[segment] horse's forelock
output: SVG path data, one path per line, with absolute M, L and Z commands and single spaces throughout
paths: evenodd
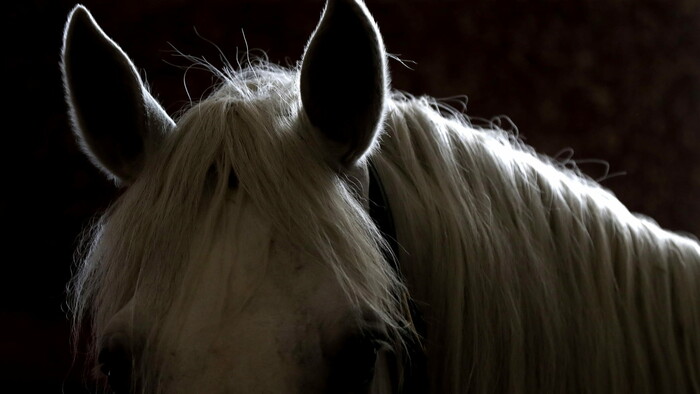
M 383 257 L 384 241 L 353 192 L 320 158 L 320 143 L 301 112 L 297 88 L 297 71 L 261 64 L 238 72 L 222 72 L 223 82 L 210 97 L 194 105 L 179 117 L 176 128 L 143 172 L 94 226 L 77 273 L 71 284 L 76 333 L 84 319 L 89 317 L 97 338 L 112 316 L 143 288 L 155 297 L 143 300 L 146 307 L 166 309 L 181 279 L 180 273 L 191 255 L 188 245 L 194 234 L 214 227 L 226 205 L 230 174 L 236 176 L 239 192 L 247 194 L 269 218 L 280 233 L 310 256 L 331 267 L 341 285 L 351 299 L 371 309 L 398 332 L 407 327 L 401 307 L 403 287 Z M 157 312 L 151 318 L 154 327 L 159 327 Z M 151 332 L 153 344 L 157 343 L 157 333 Z

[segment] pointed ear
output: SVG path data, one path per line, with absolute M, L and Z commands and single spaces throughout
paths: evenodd
M 110 177 L 121 183 L 131 183 L 141 170 L 148 155 L 156 149 L 163 136 L 174 127 L 174 123 L 147 90 L 134 66 L 125 53 L 102 31 L 86 8 L 78 5 L 71 12 L 65 29 L 62 56 L 63 81 L 74 131 L 83 149 L 93 163 Z
M 331 160 L 341 167 L 352 167 L 372 146 L 383 122 L 385 97 L 388 89 L 388 80 L 385 49 L 377 27 L 363 3 L 355 0 L 329 0 L 323 13 L 321 20 L 307 46 L 303 59 L 300 78 L 300 85 L 302 105 L 312 125 L 319 129 L 328 142 Z

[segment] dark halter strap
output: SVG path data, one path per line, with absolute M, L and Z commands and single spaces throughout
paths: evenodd
M 368 167 L 369 171 L 369 213 L 391 250 L 385 252 L 385 257 L 400 280 L 404 281 L 399 261 L 399 247 L 395 225 L 389 203 L 378 173 L 373 163 L 369 161 Z M 427 391 L 427 382 L 425 378 L 425 355 L 419 343 L 410 347 L 408 357 L 410 364 L 404 369 L 403 386 L 402 393 L 421 393 Z M 426 324 L 415 303 L 409 297 L 406 301 L 414 328 L 420 337 L 424 339 L 426 332 Z
M 399 277 L 403 279 L 400 268 L 398 264 L 399 250 L 395 226 L 391 210 L 382 184 L 377 171 L 372 162 L 370 161 L 368 166 L 369 172 L 369 214 L 387 242 L 393 256 L 388 255 L 385 251 L 385 257 Z

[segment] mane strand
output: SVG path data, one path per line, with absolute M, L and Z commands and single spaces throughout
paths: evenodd
M 412 295 L 425 310 L 430 327 L 426 340 L 432 392 L 469 393 L 609 392 L 618 393 L 700 392 L 700 334 L 700 247 L 695 239 L 666 231 L 648 218 L 632 214 L 608 191 L 579 173 L 537 154 L 508 133 L 496 128 L 475 128 L 465 116 L 447 110 L 432 99 L 396 94 L 388 107 L 387 130 L 377 154 L 372 158 L 383 180 L 396 218 L 399 239 L 406 251 L 400 259 Z

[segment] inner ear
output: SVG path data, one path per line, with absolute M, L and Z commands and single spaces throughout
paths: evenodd
M 301 100 L 306 114 L 311 124 L 317 128 L 326 139 L 328 155 L 332 161 L 345 168 L 351 167 L 367 153 L 375 142 L 383 120 L 385 98 L 387 94 L 387 75 L 386 56 L 383 43 L 377 27 L 363 3 L 352 0 L 329 0 L 324 11 L 320 22 L 308 44 L 303 59 L 300 77 Z

